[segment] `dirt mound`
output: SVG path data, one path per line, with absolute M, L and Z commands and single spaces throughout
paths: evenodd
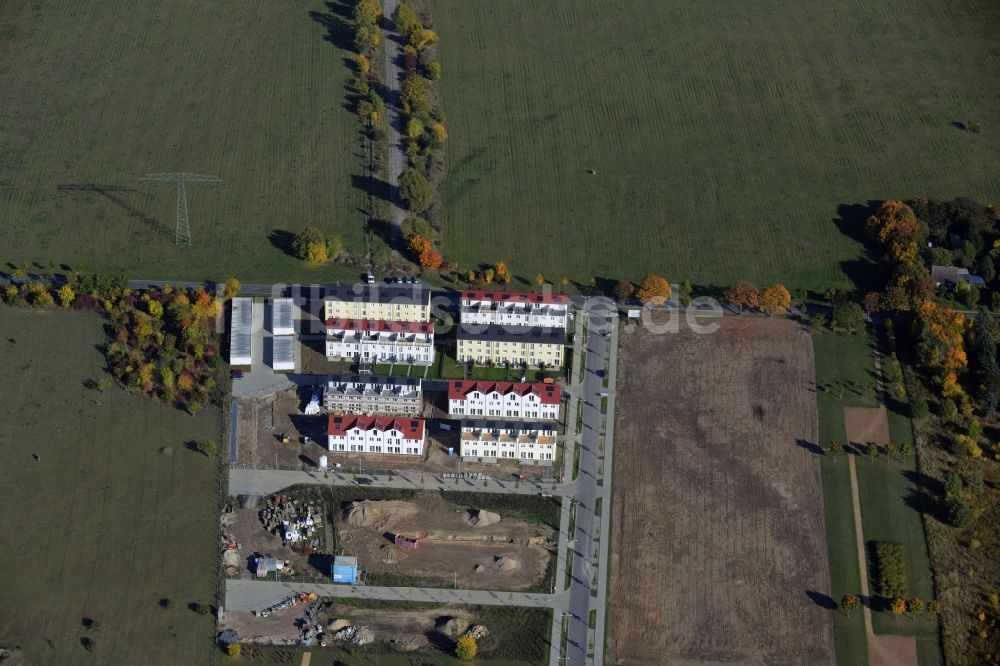
M 521 568 L 521 562 L 515 558 L 505 557 L 498 557 L 495 561 L 497 568 L 502 571 L 519 571 Z
M 241 557 L 237 551 L 233 550 L 225 550 L 223 556 L 223 561 L 225 566 L 230 567 L 238 567 L 241 563 Z
M 344 512 L 344 520 L 347 525 L 355 527 L 367 527 L 380 528 L 391 522 L 406 520 L 416 515 L 417 509 L 415 505 L 409 502 L 401 501 L 383 501 L 365 500 L 350 503 Z
M 473 567 L 473 571 L 476 573 L 480 573 L 484 571 L 485 569 L 482 564 L 477 564 Z
M 344 628 L 350 626 L 350 621 L 346 619 L 339 619 L 331 620 L 327 626 L 327 633 L 335 633 Z
M 501 518 L 499 514 L 479 509 L 470 509 L 467 513 L 466 518 L 466 522 L 473 526 L 480 527 L 484 527 L 496 524 L 500 522 Z

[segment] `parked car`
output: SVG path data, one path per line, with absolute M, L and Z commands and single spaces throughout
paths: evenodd
M 374 482 L 372 478 L 366 477 L 359 477 L 354 480 L 357 485 L 372 485 Z
M 366 281 L 367 284 L 371 285 L 375 283 L 375 278 L 373 274 L 371 273 L 367 273 L 365 277 Z

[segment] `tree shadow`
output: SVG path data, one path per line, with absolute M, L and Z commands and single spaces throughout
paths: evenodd
M 351 29 L 351 17 L 352 11 L 349 3 L 329 1 L 324 3 L 327 12 L 317 11 L 309 11 L 309 17 L 327 30 L 324 40 L 343 51 L 352 51 L 354 47 L 353 37 Z M 352 67 L 357 63 L 345 57 L 345 63 Z
M 329 576 L 331 575 L 334 556 L 330 554 L 318 553 L 313 552 L 308 557 L 308 565 L 324 576 Z
M 806 590 L 806 596 L 814 603 L 822 608 L 830 610 L 835 610 L 838 606 L 836 602 L 828 595 L 814 590 Z
M 904 499 L 906 505 L 922 514 L 930 516 L 943 523 L 948 524 L 945 505 L 937 499 L 944 496 L 944 485 L 941 481 L 916 470 L 903 470 L 903 476 L 913 485 Z
M 388 202 L 392 202 L 392 187 L 388 182 L 380 178 L 374 176 L 370 177 L 356 174 L 351 176 L 352 186 L 367 194 L 370 193 L 372 197 Z
M 817 444 L 801 438 L 797 438 L 795 441 L 796 445 L 811 453 L 818 455 L 824 455 L 824 450 Z
M 288 256 L 295 257 L 292 246 L 295 235 L 290 231 L 279 229 L 273 229 L 268 234 L 268 239 L 273 246 Z
M 170 237 L 173 233 L 169 228 L 155 218 L 140 210 L 124 199 L 121 193 L 132 193 L 139 192 L 138 189 L 106 184 L 86 183 L 64 183 L 57 186 L 58 190 L 68 192 L 91 192 L 100 195 L 124 211 L 131 217 L 138 220 L 160 234 Z
M 878 288 L 878 255 L 875 249 L 865 236 L 864 227 L 868 217 L 874 213 L 881 202 L 876 200 L 870 200 L 863 204 L 842 204 L 837 207 L 837 217 L 833 220 L 838 229 L 845 235 L 863 245 L 865 252 L 862 258 L 840 262 L 841 271 L 851 280 L 856 291 L 860 293 Z

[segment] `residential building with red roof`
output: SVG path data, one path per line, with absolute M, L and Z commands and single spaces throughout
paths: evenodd
M 350 415 L 330 415 L 328 422 L 328 450 L 332 452 L 345 452 L 379 454 L 394 454 L 416 456 L 423 456 L 425 437 L 425 424 L 423 419 Z
M 470 324 L 534 327 L 565 330 L 567 328 L 570 300 L 567 294 L 526 292 L 503 290 L 463 290 L 461 294 L 461 323 Z
M 461 380 L 453 380 L 449 382 L 448 397 L 449 416 L 512 419 L 554 420 L 559 418 L 561 395 L 560 387 L 554 384 Z
M 331 319 L 327 321 L 326 357 L 331 360 L 348 360 L 353 361 L 431 365 L 434 360 L 434 328 L 432 323 L 418 322 L 350 319 Z

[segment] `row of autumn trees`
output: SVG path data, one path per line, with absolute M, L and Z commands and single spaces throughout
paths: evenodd
M 125 276 L 73 273 L 56 289 L 47 282 L 26 281 L 8 285 L 0 292 L 0 304 L 44 308 L 60 307 L 73 310 L 99 312 L 109 319 L 109 336 L 105 349 L 109 370 L 122 386 L 195 413 L 209 403 L 220 404 L 225 391 L 226 364 L 221 356 L 215 323 L 222 310 L 222 302 L 201 287 L 192 290 L 167 287 L 140 292 L 129 289 Z M 240 291 L 240 283 L 232 278 L 225 283 L 224 298 L 230 298 Z
M 732 307 L 739 311 L 759 309 L 771 313 L 785 313 L 791 305 L 791 295 L 787 288 L 777 282 L 761 290 L 750 281 L 739 281 L 724 290 L 723 299 Z M 639 286 L 627 281 L 621 281 L 616 284 L 614 294 L 617 299 L 624 301 L 635 299 L 645 304 L 659 305 L 671 298 L 672 292 L 671 285 L 665 277 L 651 274 L 644 277 Z M 685 282 L 681 287 L 679 299 L 683 306 L 690 302 L 692 287 L 690 282 Z
M 403 223 L 403 232 L 407 240 L 407 247 L 421 267 L 437 270 L 445 264 L 440 251 L 441 244 L 442 214 L 438 189 L 446 171 L 444 146 L 448 138 L 436 83 L 441 77 L 441 65 L 437 55 L 438 34 L 433 30 L 428 16 L 421 17 L 406 3 L 397 6 L 393 18 L 396 29 L 403 38 L 403 80 L 400 91 L 400 101 L 405 120 L 405 151 L 408 162 L 399 179 L 399 193 L 410 212 Z

